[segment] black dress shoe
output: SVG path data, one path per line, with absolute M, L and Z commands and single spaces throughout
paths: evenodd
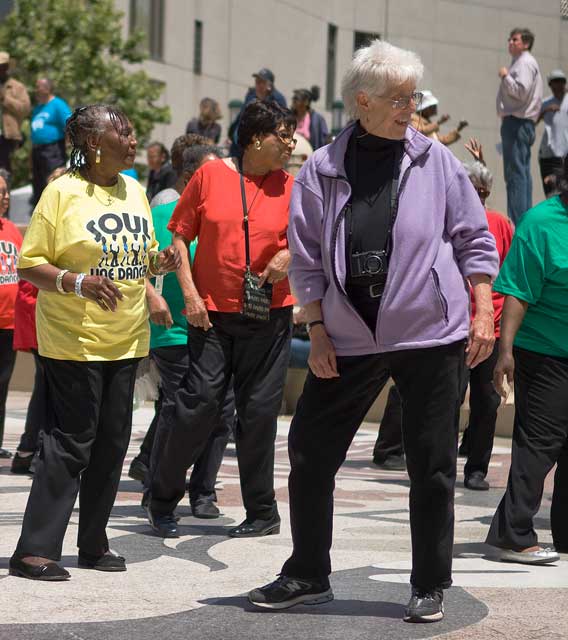
M 197 518 L 208 519 L 214 519 L 220 517 L 220 511 L 213 500 L 202 500 L 191 504 L 192 515 Z
M 485 479 L 484 474 L 480 471 L 476 471 L 467 476 L 464 479 L 464 486 L 470 490 L 483 491 L 487 491 L 490 487 L 489 483 Z
M 400 456 L 394 455 L 381 460 L 376 458 L 373 459 L 374 464 L 383 470 L 388 471 L 406 471 L 406 463 L 404 454 Z
M 151 510 L 149 507 L 147 511 L 149 522 L 154 532 L 159 536 L 163 538 L 179 538 L 177 523 L 177 519 L 173 513 L 164 515 L 152 514 Z
M 33 580 L 46 581 L 64 581 L 70 579 L 70 574 L 56 563 L 52 561 L 39 565 L 33 565 L 23 562 L 20 558 L 11 557 L 9 563 L 9 574 L 13 576 L 21 577 Z
M 96 556 L 85 552 L 79 551 L 78 558 L 78 565 L 80 568 L 91 569 L 108 572 L 117 572 L 126 571 L 125 558 L 110 551 L 101 556 Z
M 3 448 L 0 448 L 0 458 L 3 459 L 8 459 L 12 457 L 12 453 L 9 451 Z
M 30 468 L 34 457 L 34 455 L 22 456 L 17 452 L 12 459 L 10 471 L 13 474 L 18 474 L 25 475 L 33 473 Z
M 281 521 L 279 516 L 277 515 L 269 520 L 263 520 L 259 519 L 253 520 L 246 520 L 236 527 L 229 530 L 228 535 L 235 538 L 240 538 L 259 537 L 279 534 Z
M 149 468 L 147 464 L 137 455 L 132 461 L 129 468 L 128 476 L 133 479 L 145 483 L 146 476 L 149 472 Z

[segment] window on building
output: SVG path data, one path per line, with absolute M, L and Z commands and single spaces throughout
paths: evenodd
M 164 12 L 164 0 L 130 0 L 130 32 L 138 31 L 142 31 L 145 36 L 144 45 L 150 58 L 156 60 L 161 60 L 163 56 L 163 34 Z
M 376 39 L 380 39 L 381 37 L 379 33 L 374 32 L 354 31 L 354 52 L 360 48 L 368 45 L 372 41 Z
M 336 73 L 337 51 L 337 39 L 338 29 L 336 25 L 328 24 L 327 53 L 326 93 L 326 106 L 327 110 L 331 110 L 335 97 L 336 83 L 335 85 Z
M 193 69 L 194 73 L 198 75 L 202 74 L 202 62 L 203 40 L 203 25 L 202 21 L 196 20 L 194 22 L 194 46 Z
M 561 0 L 560 5 L 560 10 L 561 18 L 564 20 L 568 20 L 568 0 Z

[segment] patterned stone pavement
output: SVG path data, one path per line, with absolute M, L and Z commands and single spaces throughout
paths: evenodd
M 430 625 L 407 625 L 400 620 L 409 593 L 410 545 L 407 504 L 409 483 L 405 473 L 381 472 L 370 463 L 377 426 L 366 423 L 359 432 L 337 479 L 332 584 L 336 598 L 331 604 L 310 607 L 300 606 L 282 614 L 253 610 L 244 597 L 249 589 L 271 580 L 291 550 L 286 488 L 288 469 L 286 442 L 289 419 L 280 419 L 277 443 L 276 484 L 283 524 L 281 535 L 258 539 L 236 540 L 226 537 L 226 528 L 243 518 L 234 446 L 229 446 L 219 478 L 219 502 L 224 517 L 208 522 L 191 517 L 187 498 L 180 507 L 182 538 L 165 541 L 152 535 L 139 505 L 141 485 L 125 475 L 130 461 L 136 453 L 152 415 L 149 407 L 135 411 L 133 434 L 117 501 L 108 528 L 112 548 L 127 557 L 128 572 L 115 575 L 77 569 L 76 555 L 77 511 L 73 514 L 64 545 L 63 565 L 71 571 L 71 581 L 48 585 L 7 576 L 8 559 L 15 545 L 31 479 L 9 474 L 7 461 L 0 461 L 0 640 L 100 640 L 171 638 L 220 640 L 253 638 L 336 639 L 346 640 L 442 638 L 446 640 L 531 640 L 568 638 L 568 556 L 555 566 L 533 568 L 497 562 L 482 541 L 506 483 L 509 460 L 509 442 L 501 439 L 496 444 L 489 474 L 492 490 L 480 494 L 463 489 L 462 459 L 456 495 L 456 537 L 453 587 L 445 595 L 446 616 L 443 622 Z M 14 393 L 9 397 L 6 447 L 14 450 L 24 423 L 27 395 Z M 548 516 L 551 492 L 551 476 L 536 523 L 542 544 L 550 543 Z

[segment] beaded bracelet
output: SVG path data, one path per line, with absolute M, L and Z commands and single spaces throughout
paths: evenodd
M 56 288 L 59 293 L 62 294 L 66 294 L 69 293 L 65 291 L 63 287 L 62 281 L 65 274 L 69 272 L 70 271 L 66 269 L 62 269 L 57 275 L 55 281 Z
M 87 274 L 84 273 L 79 273 L 75 281 L 74 290 L 75 295 L 79 297 L 80 298 L 85 298 L 85 297 L 82 293 L 82 283 Z

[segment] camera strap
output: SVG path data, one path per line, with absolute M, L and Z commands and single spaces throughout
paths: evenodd
M 259 185 L 251 204 L 250 209 L 247 205 L 245 186 L 243 173 L 242 170 L 242 159 L 239 163 L 240 186 L 243 212 L 245 244 L 245 253 L 246 273 L 250 272 L 250 253 L 249 230 L 249 212 L 253 205 L 257 197 L 268 174 L 264 175 Z

